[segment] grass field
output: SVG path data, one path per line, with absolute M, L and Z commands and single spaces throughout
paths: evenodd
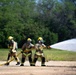
M 46 60 L 47 61 L 51 60 L 52 61 L 76 61 L 76 52 L 67 51 L 54 49 L 44 49 L 44 52 Z M 0 61 L 6 61 L 9 49 L 0 49 Z M 21 50 L 22 49 L 18 49 L 17 52 L 19 53 Z M 36 50 L 33 50 L 33 56 L 35 51 Z M 19 57 L 21 61 L 21 54 Z M 40 60 L 40 59 L 39 58 L 39 60 Z

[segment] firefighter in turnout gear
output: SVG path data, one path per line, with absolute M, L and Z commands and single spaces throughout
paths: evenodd
M 39 56 L 41 59 L 41 66 L 45 66 L 45 57 L 43 53 L 43 48 L 46 47 L 43 43 L 43 39 L 44 38 L 40 37 L 38 38 L 38 42 L 35 46 L 36 51 L 34 57 L 33 64 L 31 65 L 35 66 L 35 64 Z
M 7 59 L 7 63 L 4 65 L 9 65 L 10 61 L 9 63 L 10 58 L 12 58 L 12 55 L 14 57 L 17 62 L 16 66 L 17 65 L 19 65 L 20 64 L 19 59 L 17 56 L 17 51 L 16 53 L 17 47 L 17 42 L 14 41 L 12 36 L 9 36 L 8 39 L 9 40 L 8 45 L 9 51 Z
M 26 43 L 24 43 L 23 47 L 22 45 L 22 49 L 21 53 L 22 51 L 22 56 L 21 65 L 19 66 L 24 66 L 24 63 L 27 56 L 31 67 L 32 65 L 32 48 L 35 46 L 30 42 L 33 41 L 29 38 L 28 38 Z

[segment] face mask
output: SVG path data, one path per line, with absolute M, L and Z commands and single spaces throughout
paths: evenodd
M 26 42 L 29 44 L 32 42 L 28 41 Z
M 40 40 L 40 41 L 37 42 L 41 44 L 44 42 Z

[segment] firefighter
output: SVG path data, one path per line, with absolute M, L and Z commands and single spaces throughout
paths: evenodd
M 45 57 L 43 53 L 43 48 L 45 48 L 46 47 L 43 42 L 43 38 L 41 37 L 39 37 L 38 40 L 38 42 L 35 46 L 36 51 L 34 57 L 33 64 L 31 65 L 35 66 L 35 64 L 39 56 L 41 59 L 41 66 L 45 66 Z
M 12 36 L 9 36 L 8 39 L 9 42 L 8 42 L 9 54 L 8 52 L 7 63 L 4 65 L 9 65 L 10 62 L 9 61 L 12 56 L 14 57 L 17 62 L 16 66 L 17 65 L 19 65 L 20 64 L 19 59 L 17 56 L 17 42 L 14 41 Z
M 32 51 L 31 51 L 34 46 L 31 42 L 32 41 L 31 38 L 28 38 L 26 43 L 24 43 L 24 45 L 22 47 L 22 52 L 21 50 L 22 54 L 21 65 L 19 66 L 24 66 L 24 63 L 27 56 L 29 61 L 31 67 L 32 65 Z

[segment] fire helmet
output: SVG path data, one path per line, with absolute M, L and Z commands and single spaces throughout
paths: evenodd
M 13 38 L 14 37 L 10 36 L 9 35 L 8 40 L 12 40 Z
M 32 41 L 31 38 L 29 38 L 26 40 L 31 42 Z
M 39 42 L 39 40 L 43 40 L 42 36 L 41 38 L 40 36 L 38 39 Z

